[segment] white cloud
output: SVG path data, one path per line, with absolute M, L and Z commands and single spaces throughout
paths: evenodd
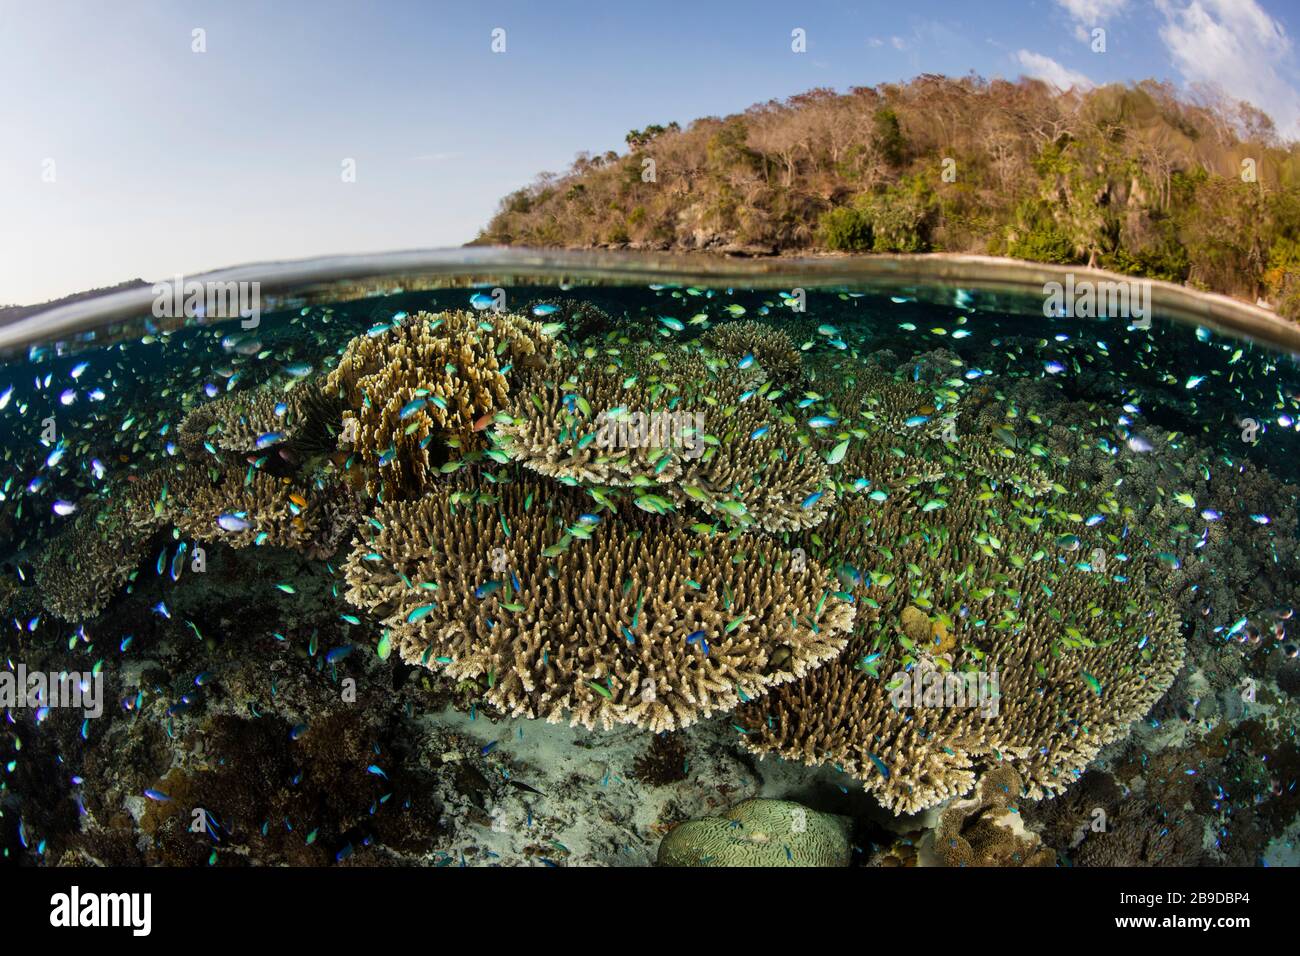
M 1128 4 L 1128 0 L 1056 0 L 1057 4 L 1061 7 L 1075 20 L 1084 25 L 1094 26 L 1125 10 Z
M 1300 139 L 1300 74 L 1293 60 L 1293 45 L 1280 21 L 1274 20 L 1255 0 L 1156 0 L 1156 6 L 1165 19 L 1159 31 L 1174 63 L 1186 81 L 1212 85 L 1235 99 L 1245 100 L 1271 115 L 1283 136 Z
M 1021 49 L 1016 54 L 1024 75 L 1035 79 L 1039 79 L 1063 91 L 1075 88 L 1086 90 L 1094 86 L 1091 80 L 1083 74 L 1069 69 L 1051 58 L 1044 55 Z

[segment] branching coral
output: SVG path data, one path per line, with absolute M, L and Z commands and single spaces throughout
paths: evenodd
M 198 460 L 209 459 L 216 452 L 249 453 L 282 443 L 303 433 L 325 428 L 335 423 L 321 420 L 335 417 L 337 411 L 322 393 L 320 380 L 302 379 L 285 384 L 274 380 L 254 389 L 225 394 L 190 411 L 178 429 L 178 446 L 187 457 Z
M 350 342 L 337 367 L 327 376 L 327 389 L 342 395 L 346 405 L 343 436 L 350 441 L 366 472 L 368 492 L 388 498 L 419 496 L 443 461 L 484 447 L 483 431 L 493 412 L 507 404 L 512 373 L 542 369 L 558 355 L 560 347 L 534 322 L 506 314 L 476 314 L 458 311 L 435 314 L 420 313 L 375 335 L 361 335 Z
M 835 500 L 822 459 L 796 442 L 794 430 L 767 396 L 770 388 L 755 376 L 693 350 L 649 353 L 645 348 L 629 348 L 616 372 L 568 362 L 553 376 L 538 376 L 533 386 L 520 392 L 508 410 L 509 420 L 496 425 L 502 447 L 511 458 L 546 476 L 584 483 L 653 489 L 677 505 L 689 504 L 730 525 L 782 532 L 815 526 L 826 516 Z
M 584 725 L 632 723 L 657 731 L 683 727 L 800 676 L 841 651 L 854 614 L 853 606 L 834 594 L 833 578 L 813 563 L 797 571 L 768 539 L 688 535 L 670 521 L 632 511 L 628 515 L 584 516 L 576 494 L 523 481 L 502 487 L 499 497 L 435 487 L 420 501 L 389 503 L 375 515 L 381 530 L 357 541 L 346 565 L 349 601 L 379 617 L 405 660 L 441 669 L 456 679 L 486 677 L 488 701 L 513 714 Z
M 744 320 L 717 325 L 706 334 L 705 341 L 720 352 L 737 359 L 750 354 L 760 366 L 773 377 L 784 380 L 796 379 L 799 375 L 802 367 L 800 352 L 783 329 L 752 320 Z
M 82 621 L 99 614 L 136 570 L 155 532 L 170 525 L 198 541 L 225 543 L 237 548 L 257 544 L 287 547 L 321 557 L 331 555 L 342 538 L 351 532 L 357 517 L 357 503 L 345 486 L 327 484 L 315 493 L 260 471 L 217 473 L 215 480 L 193 468 L 181 472 L 159 469 L 114 486 L 103 501 L 89 501 L 69 529 L 50 541 L 34 561 L 34 579 L 41 602 L 47 611 L 65 620 Z
M 183 502 L 175 510 L 175 525 L 186 535 L 202 541 L 220 541 L 237 548 L 260 544 L 306 550 L 310 547 L 319 529 L 320 509 L 314 506 L 303 490 L 282 479 L 257 471 L 250 471 L 248 475 L 232 472 L 223 476 L 215 483 L 204 483 L 191 487 Z
M 49 613 L 68 621 L 86 620 L 100 613 L 137 567 L 153 533 L 171 520 L 176 510 L 177 494 L 195 485 L 198 477 L 188 472 L 174 474 L 158 470 L 116 486 L 106 500 L 86 503 L 70 528 L 50 541 L 34 561 L 34 576 L 42 604 Z
M 765 799 L 751 799 L 738 804 L 719 817 L 711 817 L 682 823 L 667 834 L 660 844 L 657 861 L 659 866 L 680 867 L 846 867 L 850 861 L 849 821 L 845 818 L 817 812 L 792 801 Z

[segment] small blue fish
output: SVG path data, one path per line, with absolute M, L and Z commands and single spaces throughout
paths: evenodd
M 437 607 L 436 603 L 417 606 L 409 612 L 406 619 L 408 623 L 414 623 L 433 611 Z
M 328 652 L 326 656 L 326 662 L 332 664 L 336 663 L 346 658 L 355 650 L 353 645 L 348 644 L 337 647 Z
M 219 515 L 217 519 L 217 523 L 220 528 L 229 532 L 241 532 L 246 530 L 251 526 L 244 512 L 227 512 Z
M 427 403 L 425 398 L 418 398 L 407 403 L 399 410 L 399 419 L 403 420 L 413 415 L 424 407 Z
M 703 656 L 708 656 L 709 652 L 709 645 L 706 638 L 706 632 L 703 630 L 698 630 L 687 636 L 686 641 L 687 645 L 696 644 L 702 652 Z

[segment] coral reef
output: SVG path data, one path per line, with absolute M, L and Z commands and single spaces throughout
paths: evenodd
M 1001 439 L 979 435 L 963 416 L 952 415 L 962 439 L 953 443 L 902 420 L 916 415 L 930 425 L 949 387 L 866 374 L 843 384 L 853 395 L 868 391 L 861 413 L 874 426 L 845 458 L 840 475 L 874 474 L 874 497 L 853 496 L 811 536 L 794 541 L 861 590 L 878 612 L 859 611 L 849 649 L 841 658 L 740 711 L 747 747 L 810 763 L 833 762 L 861 779 L 882 802 L 899 814 L 921 810 L 970 791 L 981 763 L 1011 761 L 1033 797 L 1063 791 L 1104 745 L 1123 737 L 1171 684 L 1184 659 L 1177 618 L 1163 597 L 1169 576 L 1159 562 L 1116 559 L 1123 567 L 1103 573 L 1093 543 L 1108 554 L 1117 547 L 1083 517 L 1117 510 L 1105 493 L 1072 492 L 1048 470 L 1051 453 L 1018 457 L 1001 468 L 994 447 Z M 940 647 L 924 647 L 915 640 L 924 616 Z

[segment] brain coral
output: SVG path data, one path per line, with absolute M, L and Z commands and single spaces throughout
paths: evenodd
M 855 609 L 836 595 L 832 577 L 814 564 L 796 571 L 770 539 L 686 533 L 673 521 L 625 508 L 625 513 L 583 514 L 577 492 L 520 480 L 488 495 L 436 486 L 419 500 L 382 505 L 346 563 L 349 601 L 379 617 L 405 660 L 440 669 L 457 678 L 486 678 L 488 701 L 512 714 L 585 725 L 631 723 L 657 731 L 681 728 L 797 678 L 842 651 Z
M 848 865 L 851 853 L 848 819 L 814 811 L 794 802 L 770 799 L 751 799 L 738 804 L 723 815 L 681 823 L 664 837 L 659 848 L 657 862 L 659 866 L 680 867 L 842 867 Z

